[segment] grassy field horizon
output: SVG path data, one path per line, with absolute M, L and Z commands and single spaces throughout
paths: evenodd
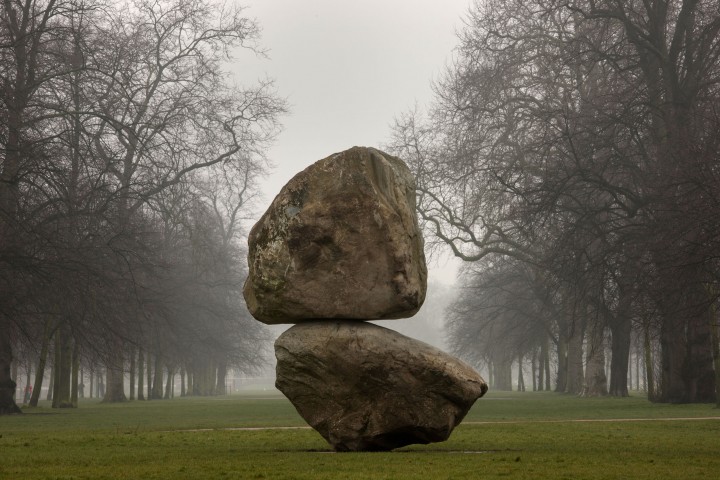
M 52 409 L 44 403 L 22 415 L 0 417 L 0 479 L 45 479 L 146 478 L 166 479 L 189 478 L 262 478 L 297 479 L 352 478 L 392 479 L 415 478 L 713 478 L 720 475 L 720 410 L 709 404 L 677 405 L 653 404 L 637 393 L 627 398 L 583 398 L 546 392 L 491 392 L 479 400 L 446 442 L 427 445 L 414 445 L 386 453 L 359 453 L 335 454 L 321 436 L 307 427 L 288 400 L 276 391 L 268 391 L 209 398 L 187 397 L 156 401 L 103 404 L 96 400 L 83 400 L 78 409 Z

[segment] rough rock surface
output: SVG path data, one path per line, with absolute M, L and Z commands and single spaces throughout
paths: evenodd
M 461 421 L 474 402 L 486 392 L 487 384 L 471 367 L 434 347 L 371 323 L 342 320 L 311 322 L 295 325 L 281 335 L 276 341 L 277 373 L 276 385 L 292 402 L 302 417 L 338 451 L 384 451 L 410 444 L 445 441 L 455 426 Z
M 371 148 L 355 147 L 319 161 L 298 174 L 287 183 L 249 234 L 249 276 L 243 289 L 248 308 L 255 318 L 267 324 L 290 323 L 322 318 L 383 319 L 408 317 L 416 313 L 425 299 L 427 275 L 422 239 L 415 211 L 415 184 L 409 169 L 401 160 Z

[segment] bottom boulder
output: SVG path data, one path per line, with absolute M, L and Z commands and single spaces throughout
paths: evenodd
M 444 441 L 461 421 L 475 401 L 487 391 L 487 384 L 470 366 L 436 348 L 393 331 L 370 323 L 344 320 L 332 321 L 325 320 L 297 324 L 286 331 L 274 342 L 277 361 L 277 388 L 287 396 L 302 417 L 338 451 L 385 451 L 411 444 L 422 444 Z

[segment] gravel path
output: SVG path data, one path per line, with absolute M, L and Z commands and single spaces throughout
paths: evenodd
M 707 416 L 703 417 L 681 417 L 659 418 L 621 418 L 599 419 L 560 419 L 538 420 L 507 420 L 485 421 L 464 421 L 460 425 L 477 425 L 510 424 L 545 423 L 603 423 L 626 422 L 662 422 L 685 421 L 720 421 L 720 416 Z M 309 426 L 257 426 L 255 427 L 235 427 L 213 428 L 178 430 L 173 430 L 173 432 L 195 432 L 218 431 L 257 431 L 280 430 L 306 430 L 312 428 Z
M 660 422 L 685 421 L 697 421 L 720 420 L 720 416 L 708 416 L 704 417 L 680 417 L 658 418 L 621 418 L 599 419 L 576 419 L 522 420 L 479 421 L 472 421 L 464 422 L 461 424 L 472 425 L 505 424 L 538 423 L 595 423 L 634 422 L 651 422 L 655 421 Z

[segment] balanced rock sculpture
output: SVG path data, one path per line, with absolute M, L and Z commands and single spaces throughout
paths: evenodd
M 417 313 L 425 298 L 427 275 L 422 239 L 415 212 L 415 186 L 413 176 L 402 160 L 371 148 L 356 147 L 316 162 L 287 183 L 249 234 L 249 275 L 243 291 L 249 311 L 258 320 L 267 324 L 296 323 L 275 341 L 277 362 L 277 387 L 290 399 L 302 417 L 338 451 L 389 450 L 409 444 L 444 441 L 488 386 L 471 367 L 433 347 L 363 320 L 407 318 Z
M 411 444 L 444 441 L 478 398 L 487 391 L 487 385 L 471 367 L 432 346 L 371 323 L 341 320 L 337 321 L 318 321 L 296 325 L 283 333 L 274 344 L 278 363 L 276 385 L 292 402 L 302 417 L 338 451 L 384 451 Z
M 427 275 L 422 240 L 415 212 L 415 184 L 409 169 L 401 160 L 374 149 L 356 147 L 318 161 L 298 174 L 285 185 L 249 235 L 249 276 L 243 290 L 248 308 L 256 319 L 267 324 L 292 323 L 309 319 L 330 318 L 373 319 L 409 317 L 416 313 L 424 301 Z

